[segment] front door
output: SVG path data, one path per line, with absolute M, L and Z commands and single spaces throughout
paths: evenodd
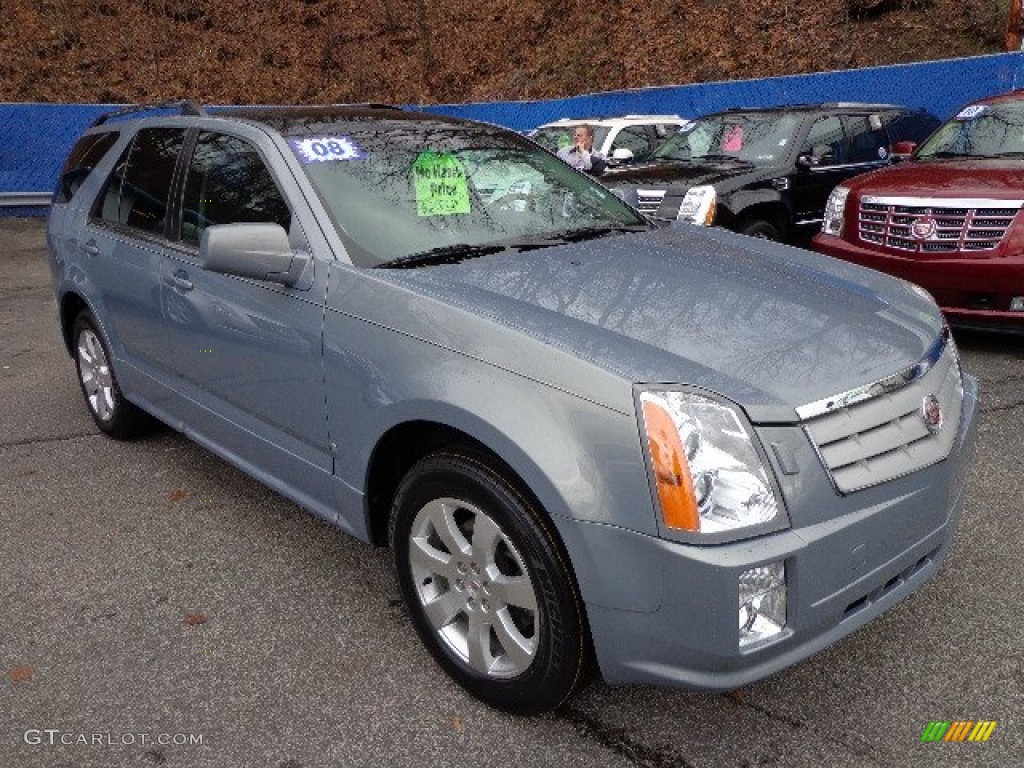
M 294 250 L 308 250 L 307 242 L 278 184 L 257 148 L 244 138 L 220 133 L 200 131 L 184 174 L 179 246 L 168 253 L 161 266 L 161 301 L 166 321 L 166 358 L 174 365 L 172 386 L 185 396 L 182 417 L 195 440 L 212 442 L 241 462 L 254 468 L 263 481 L 328 517 L 334 517 L 330 481 L 333 465 L 328 446 L 322 361 L 322 333 L 327 263 L 315 260 L 311 274 L 294 287 L 207 271 L 199 267 L 198 254 L 203 230 L 210 225 L 245 222 L 276 222 L 287 230 Z

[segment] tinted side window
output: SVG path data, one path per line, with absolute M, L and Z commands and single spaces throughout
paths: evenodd
M 657 124 L 654 126 L 656 137 L 656 142 L 659 143 L 678 132 L 680 127 L 678 124 L 670 123 L 663 124 Z
M 889 135 L 892 144 L 903 141 L 912 141 L 916 143 L 922 143 L 941 123 L 936 117 L 924 112 L 911 112 L 907 113 L 892 113 L 886 116 L 883 120 Z
M 116 131 L 86 135 L 78 140 L 64 164 L 53 203 L 67 203 L 102 158 L 117 141 L 119 135 Z
M 99 197 L 93 209 L 93 216 L 109 223 L 123 225 L 163 236 L 167 212 L 169 194 L 175 166 L 184 138 L 184 129 L 172 128 L 149 128 L 140 130 L 132 143 L 115 165 L 104 191 Z
M 842 121 L 836 116 L 819 117 L 812 125 L 800 154 L 809 154 L 822 158 L 819 164 L 823 166 L 841 164 L 846 162 Z
M 643 159 L 649 155 L 653 148 L 650 134 L 644 126 L 631 126 L 622 128 L 616 136 L 611 147 L 612 151 L 620 147 L 630 149 L 636 159 Z
M 845 118 L 850 139 L 850 148 L 847 163 L 876 163 L 887 161 L 889 153 L 888 136 L 883 127 L 881 118 L 877 115 L 865 115 L 861 116 L 850 116 Z
M 240 138 L 222 134 L 203 132 L 199 134 L 186 177 L 182 213 L 181 240 L 198 246 L 203 230 L 210 225 L 232 223 L 278 223 L 286 229 L 290 228 L 291 212 L 262 158 L 252 145 Z

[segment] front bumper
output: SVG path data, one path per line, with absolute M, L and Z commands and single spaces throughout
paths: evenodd
M 1010 311 L 1010 300 L 1016 296 L 1024 296 L 1024 254 L 976 257 L 960 254 L 953 258 L 920 259 L 882 252 L 854 244 L 835 236 L 820 233 L 812 239 L 812 248 L 820 253 L 900 277 L 923 287 L 932 294 L 950 324 L 963 327 L 1000 328 L 1024 332 L 1024 311 Z
M 841 498 L 844 514 L 764 537 L 718 546 L 692 546 L 593 524 L 575 523 L 586 531 L 571 538 L 570 551 L 581 544 L 599 553 L 601 589 L 589 590 L 582 584 L 596 654 L 604 678 L 613 683 L 647 683 L 708 690 L 731 690 L 759 680 L 818 652 L 884 612 L 937 573 L 949 552 L 960 517 L 967 473 L 975 441 L 976 383 L 965 376 L 964 406 L 955 447 L 947 459 L 910 476 L 887 482 L 869 494 L 855 493 Z M 738 640 L 738 577 L 746 569 L 785 560 L 788 590 L 786 630 L 765 642 L 740 650 Z M 632 602 L 628 610 L 625 599 L 604 599 L 618 583 Z M 858 508 L 857 498 L 869 498 L 871 503 Z

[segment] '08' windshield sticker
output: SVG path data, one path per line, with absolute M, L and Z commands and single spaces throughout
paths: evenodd
M 986 105 L 973 105 L 965 108 L 956 115 L 956 119 L 963 120 L 967 120 L 975 118 L 982 114 L 986 109 Z
M 349 138 L 341 136 L 320 136 L 300 139 L 289 139 L 290 143 L 296 154 L 303 163 L 313 163 L 358 160 L 363 159 L 364 155 Z

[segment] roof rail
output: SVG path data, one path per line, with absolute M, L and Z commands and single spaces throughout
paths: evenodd
M 182 115 L 199 116 L 204 116 L 208 114 L 199 103 L 191 99 L 171 100 L 163 102 L 150 104 L 139 104 L 102 114 L 93 121 L 90 127 L 94 127 L 105 123 L 110 119 L 139 112 L 160 109 L 180 109 Z

